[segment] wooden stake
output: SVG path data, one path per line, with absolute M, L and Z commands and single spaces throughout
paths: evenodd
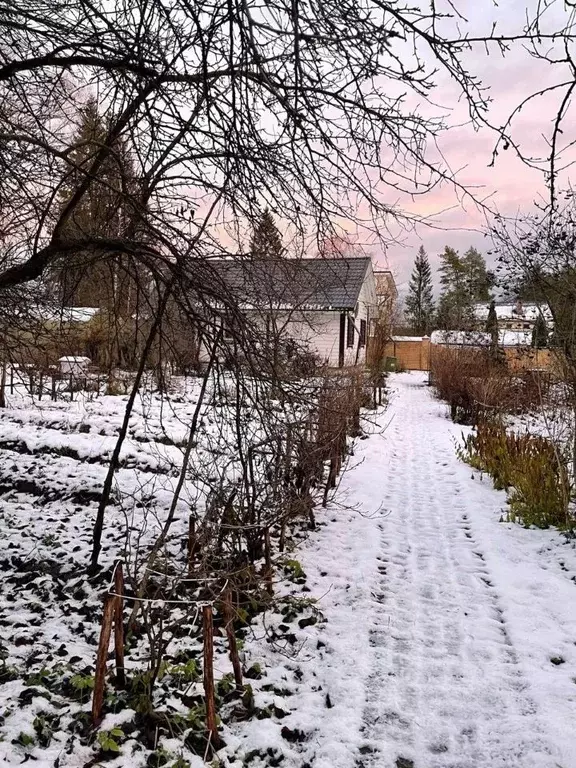
M 213 618 L 211 605 L 205 605 L 202 610 L 203 614 L 203 678 L 206 712 L 206 726 L 208 734 L 209 742 L 213 750 L 217 751 L 220 744 L 220 739 L 216 722 L 215 696 L 213 666 Z
M 195 517 L 192 513 L 189 517 L 188 546 L 188 573 L 190 577 L 194 571 L 195 563 L 195 557 L 198 547 L 196 537 L 195 523 L 196 523 Z
M 233 667 L 236 689 L 239 691 L 243 689 L 243 679 L 241 663 L 238 653 L 236 638 L 234 630 L 234 620 L 232 596 L 232 589 L 227 589 L 224 594 L 222 605 L 223 615 L 225 623 L 225 628 L 229 645 L 229 656 Z
M 92 722 L 94 726 L 98 725 L 102 718 L 102 713 L 107 665 L 108 650 L 116 602 L 114 596 L 110 595 L 106 595 L 104 601 L 102 622 L 96 662 L 94 690 L 93 694 L 92 709 Z
M 265 562 L 265 577 L 266 589 L 269 595 L 273 597 L 273 572 L 271 558 L 271 549 L 270 532 L 269 528 L 266 528 L 264 536 Z
M 123 615 L 123 600 L 124 582 L 122 562 L 118 561 L 114 575 L 115 593 L 114 628 L 115 658 L 116 668 L 116 675 L 119 687 L 125 688 L 126 684 L 125 668 L 124 663 L 124 638 Z

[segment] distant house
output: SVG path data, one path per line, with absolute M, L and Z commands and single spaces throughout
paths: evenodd
M 282 330 L 283 338 L 293 339 L 298 346 L 306 348 L 317 356 L 320 363 L 333 367 L 365 364 L 369 324 L 378 311 L 375 277 L 370 257 L 357 258 L 313 259 L 263 259 L 210 261 L 210 267 L 234 300 L 240 311 L 245 313 L 267 330 L 271 325 Z M 203 350 L 200 357 L 206 359 L 207 350 Z
M 496 303 L 495 308 L 498 321 L 499 330 L 504 331 L 526 331 L 530 336 L 529 345 L 531 342 L 531 334 L 536 322 L 538 316 L 542 315 L 549 326 L 552 319 L 548 308 L 534 303 L 525 303 L 519 300 L 513 303 Z M 475 314 L 479 328 L 483 329 L 488 318 L 489 306 L 488 302 L 475 305 Z
M 391 270 L 382 270 L 378 269 L 374 271 L 378 308 L 379 322 L 387 327 L 391 329 L 393 322 L 395 310 L 398 298 L 398 290 L 393 276 Z
M 62 356 L 58 361 L 61 375 L 74 377 L 77 376 L 85 375 L 87 372 L 91 362 L 90 358 L 83 356 Z
M 488 348 L 491 344 L 491 337 L 490 333 L 482 331 L 442 331 L 438 330 L 431 333 L 431 344 L 450 347 L 463 347 Z M 532 342 L 532 330 L 523 330 L 515 329 L 511 330 L 499 328 L 498 339 L 499 346 L 504 347 L 530 347 Z

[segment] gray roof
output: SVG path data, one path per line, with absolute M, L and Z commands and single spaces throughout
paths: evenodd
M 269 306 L 276 308 L 298 308 L 312 310 L 353 310 L 357 303 L 362 285 L 371 261 L 369 257 L 356 258 L 314 259 L 258 259 L 219 260 L 209 262 L 211 268 L 215 269 L 237 302 L 246 308 L 265 308 Z

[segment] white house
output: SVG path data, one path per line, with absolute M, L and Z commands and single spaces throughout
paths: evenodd
M 535 303 L 518 301 L 511 303 L 496 303 L 495 308 L 499 329 L 507 331 L 526 331 L 531 334 L 538 317 L 542 315 L 549 328 L 552 322 L 552 317 L 549 308 L 545 305 L 540 305 Z M 488 318 L 489 308 L 489 303 L 480 303 L 475 305 L 475 315 L 480 325 L 485 325 Z
M 210 268 L 230 293 L 239 309 L 268 330 L 272 326 L 274 331 L 284 339 L 293 339 L 298 346 L 307 348 L 318 357 L 321 363 L 334 367 L 365 364 L 369 323 L 378 310 L 375 279 L 371 258 L 310 259 L 268 259 L 223 260 L 210 262 Z M 207 351 L 203 350 L 201 357 L 206 359 Z
M 491 344 L 491 337 L 490 333 L 479 331 L 447 331 L 437 330 L 432 332 L 431 337 L 431 344 L 452 347 L 465 347 L 488 348 Z M 516 347 L 523 348 L 532 346 L 532 330 L 515 330 L 499 329 L 498 334 L 498 344 L 502 347 Z

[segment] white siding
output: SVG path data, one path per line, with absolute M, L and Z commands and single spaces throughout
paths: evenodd
M 308 346 L 311 352 L 315 353 L 323 364 L 338 366 L 339 354 L 340 313 L 319 311 L 300 312 L 298 318 L 294 317 L 286 323 L 286 333 L 298 343 Z

